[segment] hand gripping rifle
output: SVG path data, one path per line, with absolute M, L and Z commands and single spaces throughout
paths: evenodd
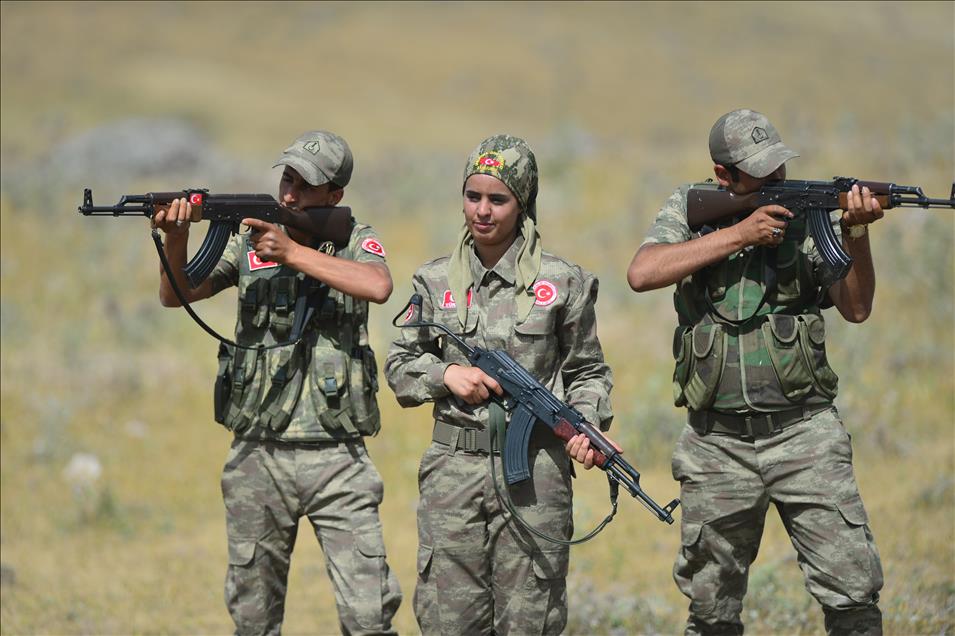
M 294 211 L 282 205 L 269 194 L 209 194 L 207 189 L 186 189 L 175 192 L 158 192 L 122 196 L 117 204 L 112 206 L 94 206 L 91 189 L 84 189 L 83 203 L 77 210 L 85 216 L 144 216 L 150 218 L 161 208 L 170 205 L 175 199 L 186 198 L 192 206 L 192 221 L 210 220 L 210 227 L 199 249 L 183 270 L 192 288 L 198 287 L 213 270 L 219 261 L 231 236 L 237 233 L 243 219 L 253 218 L 298 229 L 312 236 L 315 242 L 330 242 L 339 247 L 347 245 L 354 223 L 349 206 L 310 208 Z M 153 228 L 152 236 L 161 262 L 176 296 L 189 315 L 208 333 L 223 343 L 242 349 L 256 348 L 267 349 L 291 345 L 297 342 L 314 302 L 301 293 L 296 304 L 296 320 L 290 341 L 262 347 L 247 347 L 222 337 L 196 315 L 178 285 L 163 248 L 159 231 Z M 310 295 L 319 291 L 324 285 L 306 286 Z
M 503 397 L 492 393 L 489 400 L 512 415 L 505 436 L 498 432 L 498 437 L 504 439 L 502 461 L 506 485 L 512 485 L 530 478 L 528 463 L 528 446 L 533 427 L 538 421 L 548 426 L 556 436 L 566 442 L 579 433 L 587 436 L 594 451 L 594 464 L 606 472 L 611 488 L 612 512 L 592 533 L 577 541 L 556 540 L 540 534 L 524 522 L 510 505 L 509 510 L 524 526 L 539 536 L 556 543 L 576 543 L 585 541 L 598 533 L 612 518 L 617 509 L 616 494 L 618 485 L 622 485 L 660 520 L 669 524 L 673 523 L 672 513 L 680 503 L 677 498 L 661 508 L 639 485 L 640 473 L 626 461 L 601 432 L 587 421 L 579 411 L 561 401 L 503 350 L 486 350 L 468 345 L 463 339 L 441 324 L 421 321 L 421 295 L 413 294 L 409 302 L 393 320 L 393 325 L 402 328 L 435 327 L 445 332 L 467 355 L 471 365 L 479 368 L 500 384 L 504 391 Z M 402 325 L 397 322 L 402 315 L 406 320 Z M 493 451 L 490 456 L 493 463 Z
M 852 264 L 852 259 L 845 251 L 833 232 L 829 217 L 829 211 L 847 208 L 847 194 L 853 186 L 868 187 L 884 210 L 898 207 L 955 208 L 955 182 L 949 199 L 926 198 L 921 187 L 900 185 L 884 182 L 864 181 L 847 177 L 834 177 L 831 182 L 823 181 L 788 180 L 767 182 L 757 191 L 749 194 L 737 195 L 716 184 L 698 184 L 689 189 L 687 199 L 687 215 L 690 228 L 693 232 L 712 230 L 711 225 L 730 218 L 746 216 L 761 206 L 775 204 L 787 208 L 796 215 L 805 214 L 809 232 L 814 240 L 822 258 L 844 278 Z

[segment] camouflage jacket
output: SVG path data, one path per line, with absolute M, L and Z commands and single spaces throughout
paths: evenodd
M 525 320 L 517 321 L 514 291 L 516 253 L 524 238 L 519 237 L 493 268 L 486 269 L 472 250 L 470 263 L 474 282 L 478 281 L 460 301 L 468 303 L 467 324 L 462 325 L 455 309 L 458 300 L 452 297 L 447 280 L 448 256 L 424 264 L 413 276 L 414 292 L 423 296 L 422 321 L 441 323 L 471 343 L 487 349 L 503 349 L 558 397 L 574 406 L 593 424 L 606 431 L 613 417 L 609 397 L 612 384 L 611 371 L 605 363 L 596 330 L 595 304 L 598 286 L 597 279 L 577 266 L 545 252 L 534 288 L 536 297 L 534 306 Z M 385 375 L 400 404 L 406 407 L 434 401 L 434 418 L 462 427 L 483 428 L 487 419 L 487 405 L 467 405 L 454 397 L 443 382 L 444 372 L 450 364 L 468 365 L 466 355 L 435 328 L 404 329 L 391 347 L 385 366 Z
M 827 292 L 837 277 L 821 258 L 802 217 L 789 222 L 784 241 L 775 251 L 777 286 L 755 318 L 738 327 L 720 318 L 713 310 L 736 321 L 751 316 L 760 303 L 766 289 L 764 277 L 769 250 L 762 248 L 747 248 L 715 264 L 703 268 L 678 283 L 673 298 L 680 322 L 674 335 L 674 403 L 696 410 L 712 409 L 727 412 L 743 413 L 786 410 L 795 406 L 827 405 L 836 395 L 838 378 L 829 366 L 825 351 L 825 324 L 819 308 L 830 305 Z M 687 222 L 687 192 L 692 185 L 684 184 L 669 197 L 650 228 L 643 244 L 686 242 L 693 237 Z M 837 237 L 841 236 L 837 211 L 831 218 Z
M 316 293 L 317 298 L 324 299 L 305 328 L 300 344 L 266 350 L 220 349 L 218 388 L 223 388 L 223 396 L 217 395 L 217 420 L 243 439 L 268 439 L 284 441 L 316 441 L 350 438 L 377 433 L 379 425 L 377 369 L 373 352 L 367 342 L 368 303 L 330 288 Z M 245 346 L 269 345 L 288 340 L 295 317 L 296 300 L 308 280 L 305 275 L 286 266 L 259 261 L 246 235 L 233 236 L 211 277 L 214 290 L 238 285 L 236 342 Z M 334 255 L 359 262 L 385 262 L 385 252 L 372 227 L 356 224 L 346 247 Z

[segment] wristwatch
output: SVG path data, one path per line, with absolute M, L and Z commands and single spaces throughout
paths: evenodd
M 848 238 L 853 240 L 861 238 L 867 234 L 868 224 L 860 224 L 858 225 L 847 226 L 843 225 L 843 233 L 848 236 Z

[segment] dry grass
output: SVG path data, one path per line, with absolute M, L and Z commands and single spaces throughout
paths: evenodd
M 767 113 L 802 156 L 791 168 L 794 178 L 824 178 L 837 174 L 921 184 L 933 195 L 946 194 L 955 171 L 955 9 L 951 3 L 647 4 L 127 4 L 1 3 L 0 156 L 2 163 L 0 426 L 2 491 L 0 632 L 11 634 L 229 633 L 231 625 L 222 602 L 226 531 L 217 480 L 229 437 L 210 420 L 215 345 L 180 312 L 161 310 L 156 299 L 156 261 L 143 222 L 81 219 L 74 212 L 83 185 L 107 199 L 126 191 L 205 185 L 215 190 L 275 188 L 269 162 L 286 141 L 309 127 L 328 127 L 350 139 L 358 165 L 347 203 L 382 233 L 397 286 L 393 299 L 373 313 L 373 341 L 382 358 L 394 331 L 387 323 L 407 298 L 410 275 L 421 261 L 447 251 L 455 231 L 461 164 L 468 151 L 488 133 L 507 131 L 527 137 L 542 164 L 541 228 L 548 249 L 578 262 L 600 275 L 600 333 L 616 377 L 614 434 L 643 473 L 645 489 L 661 501 L 676 494 L 667 462 L 682 414 L 669 405 L 669 336 L 674 317 L 668 292 L 634 295 L 625 284 L 624 271 L 660 203 L 678 182 L 707 176 L 706 133 L 718 114 L 745 104 Z M 832 359 L 844 382 L 839 405 L 854 436 L 858 477 L 884 561 L 887 634 L 955 634 L 955 316 L 953 286 L 955 223 L 948 212 L 898 211 L 874 228 L 873 243 L 879 282 L 875 314 L 862 326 L 832 322 Z M 623 501 L 620 515 L 599 539 L 573 551 L 571 633 L 677 633 L 687 608 L 669 576 L 680 533 L 653 520 L 636 502 Z M 428 438 L 428 409 L 401 411 L 386 388 L 381 395 L 385 431 L 369 444 L 388 491 L 382 511 L 389 555 L 407 597 L 396 622 L 402 633 L 416 632 L 410 600 L 414 584 L 416 465 Z M 94 157 L 81 158 L 87 181 L 70 183 L 58 167 L 74 136 L 95 126 L 135 116 L 161 117 L 192 126 L 205 141 L 197 168 L 103 173 Z M 769 522 L 743 616 L 751 633 L 819 633 L 822 618 L 803 588 L 790 544 L 777 520 Z M 292 569 L 285 633 L 336 633 L 334 607 L 319 548 L 303 526 Z M 590 525 L 604 515 L 607 494 L 601 476 L 587 474 L 577 483 L 578 527 Z M 77 452 L 97 455 L 103 474 L 85 485 L 63 472 Z M 204 304 L 201 312 L 223 331 L 232 328 L 232 297 Z

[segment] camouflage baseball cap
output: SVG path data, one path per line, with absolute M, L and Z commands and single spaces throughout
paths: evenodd
M 709 140 L 710 155 L 714 163 L 726 166 L 736 166 L 747 174 L 757 178 L 763 178 L 771 174 L 785 162 L 799 155 L 783 144 L 777 131 L 765 116 L 758 112 L 746 109 L 738 109 L 721 116 L 711 129 Z
M 488 174 L 502 181 L 516 197 L 521 208 L 536 222 L 536 199 L 538 187 L 538 169 L 534 153 L 522 138 L 502 134 L 487 138 L 469 155 L 464 172 L 464 183 L 472 174 Z
M 339 186 L 344 187 L 349 183 L 353 168 L 353 159 L 351 151 L 344 139 L 328 131 L 317 130 L 303 133 L 280 156 L 273 167 L 284 165 L 294 168 L 310 185 L 318 186 L 331 181 Z

